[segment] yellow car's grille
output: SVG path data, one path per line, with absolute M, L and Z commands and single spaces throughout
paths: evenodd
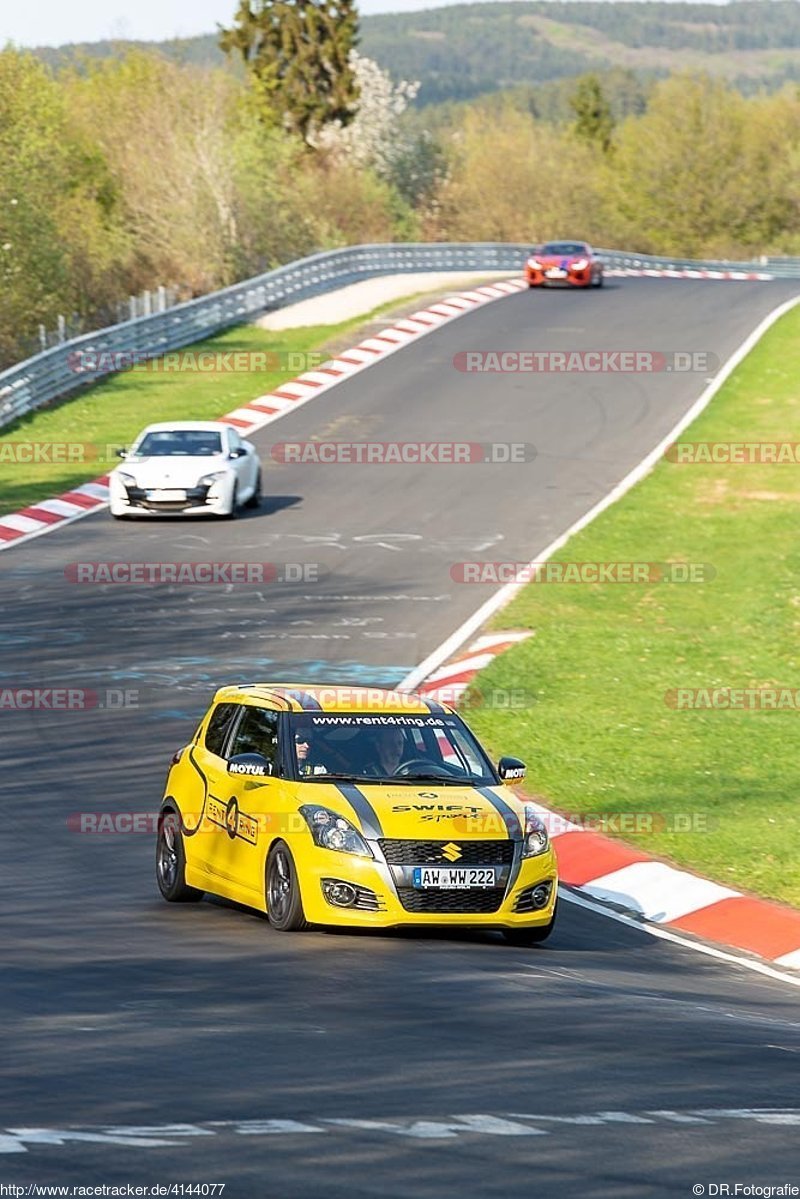
M 456 864 L 460 866 L 481 866 L 510 865 L 513 858 L 514 843 L 508 839 L 445 841 L 395 840 L 381 839 L 379 845 L 389 865 L 407 866 Z
M 398 887 L 398 893 L 402 905 L 408 912 L 453 914 L 462 913 L 491 913 L 498 910 L 502 902 L 505 891 L 503 887 L 444 890 L 428 890 L 405 887 Z

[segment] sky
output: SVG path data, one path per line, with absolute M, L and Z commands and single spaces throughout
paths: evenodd
M 4 4 L 0 17 L 0 47 L 9 41 L 21 46 L 56 46 L 71 42 L 89 42 L 117 38 L 154 41 L 214 32 L 218 24 L 229 23 L 237 5 L 237 0 L 102 0 L 35 0 L 31 3 Z M 362 14 L 409 11 L 441 5 L 445 0 L 430 3 L 425 0 L 360 0 L 359 8 Z

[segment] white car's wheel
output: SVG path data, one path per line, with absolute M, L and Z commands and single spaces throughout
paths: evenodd
M 262 483 L 261 471 L 259 470 L 257 474 L 256 480 L 253 493 L 245 503 L 244 507 L 248 509 L 258 509 L 261 503 L 262 495 L 261 491 Z

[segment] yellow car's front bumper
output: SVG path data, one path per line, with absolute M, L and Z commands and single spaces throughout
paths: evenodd
M 451 926 L 519 929 L 543 926 L 552 922 L 557 894 L 557 864 L 552 848 L 535 857 L 513 862 L 502 887 L 442 893 L 415 890 L 409 886 L 411 869 L 391 866 L 383 862 L 306 845 L 302 854 L 296 856 L 296 864 L 304 914 L 311 923 L 354 927 Z M 344 883 L 357 891 L 359 902 L 352 906 L 340 906 L 330 900 L 331 884 Z M 544 907 L 532 908 L 528 896 L 538 884 L 550 884 Z

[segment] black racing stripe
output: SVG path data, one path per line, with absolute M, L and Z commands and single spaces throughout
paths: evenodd
M 431 714 L 442 715 L 448 714 L 443 706 L 436 701 L 427 699 L 426 697 L 422 696 L 423 702 L 427 705 L 428 709 Z
M 476 790 L 494 806 L 503 819 L 511 839 L 522 839 L 523 834 L 521 825 L 518 816 L 508 804 L 488 787 L 477 787 Z
M 337 788 L 358 814 L 364 835 L 369 839 L 376 840 L 383 836 L 383 831 L 377 814 L 367 798 L 356 785 L 345 783 L 336 783 Z
M 183 834 L 188 837 L 193 836 L 197 832 L 201 825 L 205 811 L 209 790 L 209 782 L 207 777 L 194 755 L 194 747 L 193 745 L 188 754 L 189 761 L 202 780 L 204 789 L 203 801 L 201 811 L 196 826 L 191 829 L 187 827 L 182 812 L 181 815 L 181 822 Z
M 300 705 L 303 710 L 310 711 L 323 711 L 322 707 L 318 701 L 305 691 L 276 689 L 276 693 L 287 699 L 295 700 Z

